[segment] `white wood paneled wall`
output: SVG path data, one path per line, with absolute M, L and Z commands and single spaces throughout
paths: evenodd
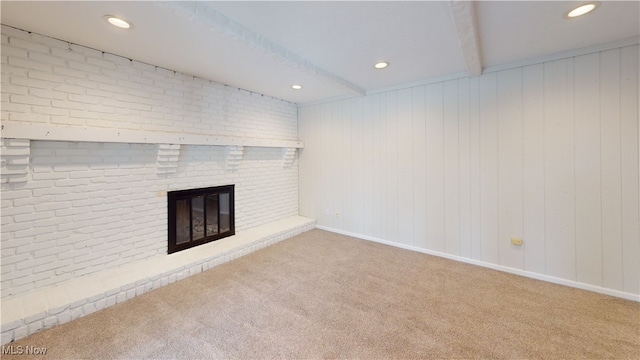
M 416 248 L 428 250 L 635 295 L 640 294 L 640 268 L 638 112 L 638 46 L 634 45 L 489 73 L 473 78 L 464 78 L 375 94 L 364 97 L 305 106 L 299 109 L 299 137 L 307 146 L 300 153 L 300 215 L 316 218 L 320 226 Z M 524 245 L 518 246 L 509 243 L 512 237 L 524 238 Z

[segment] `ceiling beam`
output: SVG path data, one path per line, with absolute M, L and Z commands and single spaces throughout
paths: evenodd
M 480 48 L 474 2 L 472 1 L 466 1 L 450 0 L 449 5 L 452 18 L 454 24 L 457 32 L 460 48 L 464 59 L 469 76 L 479 76 L 482 72 L 482 63 L 480 53 Z
M 205 2 L 178 2 L 159 2 L 155 4 L 171 11 L 176 15 L 185 18 L 210 30 L 215 31 L 236 41 L 243 43 L 252 48 L 260 49 L 270 56 L 275 57 L 278 61 L 291 67 L 300 70 L 343 88 L 359 96 L 366 96 L 366 90 L 335 74 L 325 70 L 310 62 L 294 52 L 217 11 Z

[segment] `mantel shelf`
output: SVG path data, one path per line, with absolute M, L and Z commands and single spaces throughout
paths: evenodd
M 277 148 L 304 148 L 303 142 L 295 140 L 288 140 L 268 139 L 196 134 L 117 129 L 63 126 L 57 126 L 49 124 L 41 124 L 10 121 L 2 121 L 1 138 L 59 141 L 90 142 L 124 143 L 162 144 L 197 145 L 228 146 L 266 147 Z

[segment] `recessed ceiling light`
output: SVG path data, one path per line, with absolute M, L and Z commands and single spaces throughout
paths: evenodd
M 383 69 L 389 66 L 389 63 L 387 62 L 379 62 L 374 65 L 374 68 L 379 69 Z
M 571 18 L 579 17 L 580 16 L 584 15 L 592 11 L 597 7 L 599 3 L 595 2 L 591 3 L 587 3 L 577 7 L 570 11 L 566 14 L 566 17 Z
M 292 89 L 299 90 L 303 88 L 302 85 L 296 84 L 295 84 L 291 86 Z
M 132 27 L 131 23 L 123 19 L 111 15 L 107 15 L 103 18 L 110 24 L 119 28 L 125 29 L 129 29 Z

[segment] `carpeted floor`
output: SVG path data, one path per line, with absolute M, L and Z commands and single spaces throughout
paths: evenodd
M 313 230 L 231 262 L 63 325 L 44 331 L 10 344 L 14 350 L 30 346 L 47 349 L 46 355 L 32 358 L 148 359 L 208 359 L 213 358 L 256 359 L 358 358 L 362 359 L 463 358 L 520 359 L 526 358 L 599 359 L 640 359 L 640 303 L 548 283 L 318 230 Z M 3 359 L 31 357 L 4 355 Z

